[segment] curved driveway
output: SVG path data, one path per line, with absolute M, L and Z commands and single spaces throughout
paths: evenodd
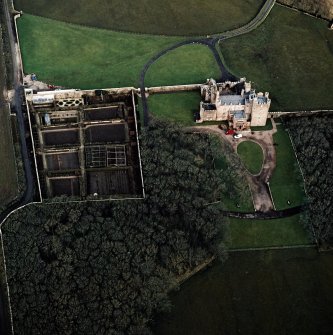
M 276 0 L 267 0 L 255 18 L 245 25 L 239 28 L 215 35 L 213 38 L 204 38 L 192 39 L 180 42 L 173 45 L 163 50 L 152 57 L 144 66 L 140 74 L 140 78 L 139 78 L 141 94 L 144 116 L 144 126 L 147 126 L 149 122 L 149 112 L 147 98 L 145 92 L 145 77 L 147 72 L 151 65 L 155 63 L 158 59 L 165 55 L 169 52 L 186 45 L 195 44 L 200 44 L 207 45 L 211 49 L 219 67 L 222 74 L 221 81 L 232 80 L 236 77 L 229 73 L 223 64 L 216 48 L 216 43 L 223 40 L 242 35 L 243 34 L 248 33 L 255 29 L 264 22 L 267 17 L 275 4 Z

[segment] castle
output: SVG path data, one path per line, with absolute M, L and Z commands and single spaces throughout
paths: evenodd
M 218 83 L 213 79 L 209 79 L 206 84 L 201 85 L 201 92 L 202 100 L 200 103 L 200 110 L 196 122 L 201 123 L 207 121 L 229 121 L 229 125 L 236 130 L 246 130 L 253 126 L 265 126 L 268 116 L 268 112 L 270 107 L 271 101 L 269 97 L 269 93 L 256 93 L 254 89 L 252 89 L 250 82 L 246 82 L 245 78 L 241 78 L 240 81 L 236 82 L 227 81 L 222 83 Z

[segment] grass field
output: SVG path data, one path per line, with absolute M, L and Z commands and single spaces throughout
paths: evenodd
M 263 152 L 261 147 L 257 143 L 250 141 L 245 141 L 240 143 L 237 147 L 237 152 L 244 164 L 248 171 L 252 174 L 257 174 L 261 171 L 263 160 Z
M 310 244 L 310 238 L 308 234 L 302 226 L 300 221 L 301 219 L 299 214 L 288 218 L 269 220 L 254 220 L 234 219 L 230 219 L 229 231 L 230 235 L 229 247 L 230 249 L 281 246 Z
M 207 78 L 215 78 L 217 79 L 221 77 L 221 72 L 211 51 L 206 45 L 193 44 L 184 46 L 172 51 L 165 55 L 153 64 L 149 69 L 147 73 L 145 82 L 146 86 L 174 85 L 181 84 L 193 84 L 205 82 Z
M 303 182 L 293 149 L 288 134 L 284 129 L 282 125 L 277 125 L 278 132 L 273 135 L 273 139 L 276 144 L 275 148 L 276 150 L 277 163 L 270 182 L 270 187 L 272 192 L 275 205 L 277 209 L 283 209 L 289 207 L 287 203 L 289 199 L 291 207 L 303 204 L 305 199 Z
M 214 335 L 259 334 L 280 335 L 284 334 L 303 335 L 327 335 L 332 333 L 333 292 L 332 288 L 333 272 L 333 254 L 320 254 L 313 248 L 307 249 L 243 252 L 235 252 L 230 254 L 229 258 L 224 264 L 216 263 L 210 268 L 192 278 L 181 286 L 181 290 L 172 294 L 171 299 L 172 307 L 171 312 L 157 317 L 153 327 L 153 333 L 157 335 L 181 335 L 185 334 L 198 335 Z
M 333 81 L 333 32 L 329 30 L 326 22 L 305 15 L 276 5 L 264 23 L 254 31 L 241 37 L 228 40 L 222 43 L 222 52 L 227 65 L 235 74 L 246 76 L 248 80 L 255 82 L 255 86 L 262 90 L 269 91 L 272 99 L 272 110 L 305 110 L 321 108 L 333 108 L 333 94 L 328 93 L 328 89 Z
M 15 0 L 15 6 L 17 10 L 22 10 L 27 13 L 43 16 L 68 22 L 115 30 L 172 35 L 196 35 L 216 33 L 245 24 L 256 15 L 264 0 L 206 0 L 205 2 L 188 0 L 171 0 L 167 1 L 155 0 L 124 1 L 118 0 L 81 0 L 79 6 L 76 0 L 55 0 L 51 1 L 43 0 Z
M 0 39 L 0 144 L 1 142 L 0 149 L 0 210 L 17 195 L 18 189 L 16 170 L 15 155 L 14 148 L 11 131 L 10 113 L 8 105 L 4 102 L 3 89 L 4 89 L 6 80 L 4 74 L 5 72 L 4 61 L 2 57 L 2 45 Z
M 161 119 L 165 119 L 179 123 L 185 125 L 195 125 L 194 118 L 194 114 L 199 108 L 199 104 L 201 100 L 200 94 L 197 92 L 179 92 L 181 93 L 165 94 L 160 94 L 150 95 L 148 100 L 150 112 L 155 116 Z
M 162 49 L 180 40 L 179 38 L 167 37 L 155 37 L 114 32 L 83 27 L 29 15 L 24 15 L 18 21 L 18 25 L 25 73 L 35 72 L 40 80 L 58 85 L 83 89 L 130 86 L 137 86 L 140 72 L 145 63 L 156 53 Z

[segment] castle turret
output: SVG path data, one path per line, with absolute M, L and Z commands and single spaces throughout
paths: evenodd
M 251 126 L 265 126 L 267 121 L 269 109 L 271 104 L 271 100 L 269 98 L 269 94 L 267 91 L 264 96 L 264 94 L 260 92 L 257 96 L 255 96 L 252 102 L 251 124 Z

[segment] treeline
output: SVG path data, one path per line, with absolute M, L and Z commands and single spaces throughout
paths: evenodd
M 326 116 L 320 117 L 317 116 L 313 117 L 306 117 L 291 119 L 287 121 L 287 125 L 296 148 L 297 155 L 304 175 L 309 208 L 305 220 L 311 232 L 313 227 L 315 235 L 319 243 L 326 243 L 333 244 L 333 223 L 332 219 L 333 215 L 333 123 L 333 116 Z
M 300 10 L 311 14 L 328 20 L 332 20 L 333 12 L 333 1 L 331 0 L 278 0 L 280 3 Z
M 217 150 L 215 144 L 207 134 L 186 134 L 179 128 L 160 122 L 151 122 L 149 128 L 144 130 L 142 136 L 142 155 L 147 196 L 145 200 L 58 205 L 30 206 L 16 214 L 3 227 L 6 258 L 15 334 L 63 334 L 149 334 L 148 324 L 154 313 L 170 308 L 166 292 L 177 285 L 177 277 L 213 255 L 224 257 L 225 249 L 223 244 L 224 228 L 221 206 L 208 204 L 221 199 L 225 186 L 235 172 L 228 168 L 216 170 L 214 159 Z

